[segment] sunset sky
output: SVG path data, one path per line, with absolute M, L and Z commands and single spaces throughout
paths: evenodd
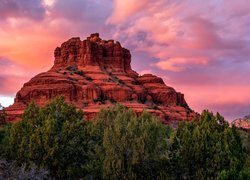
M 153 73 L 163 78 L 166 84 L 185 94 L 186 99 L 191 108 L 198 112 L 205 108 L 216 112 L 218 111 L 229 120 L 250 114 L 250 0 L 157 0 L 33 0 L 0 0 L 0 103 L 5 106 L 12 103 L 16 93 L 22 86 L 26 82 L 36 74 L 48 70 L 53 64 L 53 54 L 55 47 L 72 37 L 80 37 L 84 40 L 90 33 L 99 32 L 102 39 L 114 39 L 120 41 L 122 45 L 130 50 L 132 55 L 132 68 L 141 74 L 148 73 Z

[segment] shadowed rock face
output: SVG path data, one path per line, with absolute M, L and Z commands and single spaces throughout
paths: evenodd
M 41 73 L 32 78 L 29 82 L 25 83 L 21 90 L 17 92 L 14 104 L 6 109 L 9 121 L 15 121 L 20 119 L 23 112 L 29 103 L 33 100 L 40 106 L 44 105 L 54 98 L 60 95 L 64 96 L 66 101 L 73 104 L 78 108 L 83 110 L 87 119 L 91 120 L 101 108 L 111 106 L 116 103 L 122 104 L 134 110 L 139 113 L 145 109 L 161 118 L 164 123 L 173 123 L 185 120 L 189 121 L 197 115 L 188 107 L 183 94 L 176 92 L 172 87 L 168 87 L 161 78 L 151 74 L 146 74 L 142 76 L 138 76 L 136 72 L 131 69 L 131 56 L 130 51 L 122 47 L 119 42 L 115 42 L 112 40 L 105 41 L 100 38 L 98 32 L 89 36 L 86 40 L 81 41 L 80 38 L 72 38 L 65 42 L 59 47 L 56 48 L 54 54 L 55 58 L 53 67 L 49 71 Z

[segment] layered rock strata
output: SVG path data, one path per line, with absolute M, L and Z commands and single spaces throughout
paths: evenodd
M 139 113 L 145 109 L 159 117 L 165 123 L 177 123 L 184 120 L 191 121 L 197 115 L 194 111 L 190 109 L 184 98 L 183 94 L 175 91 L 172 87 L 167 86 L 161 78 L 151 74 L 147 74 L 140 76 L 135 71 L 131 69 L 131 56 L 130 51 L 122 47 L 119 42 L 112 40 L 102 40 L 97 32 L 86 39 L 82 41 L 78 38 L 72 38 L 65 42 L 59 47 L 55 49 L 54 54 L 55 58 L 53 67 L 49 71 L 38 74 L 28 82 L 24 84 L 20 91 L 17 92 L 15 99 L 14 104 L 6 109 L 9 121 L 15 121 L 21 118 L 22 112 L 33 99 L 39 106 L 43 106 L 52 99 L 58 96 L 64 96 L 66 101 L 73 104 L 78 108 L 83 110 L 87 119 L 91 120 L 100 109 L 119 103 L 130 108 Z

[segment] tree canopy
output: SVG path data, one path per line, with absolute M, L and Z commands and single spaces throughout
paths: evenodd
M 91 122 L 84 120 L 82 111 L 77 109 L 73 106 L 66 103 L 61 96 L 52 101 L 44 107 L 38 107 L 34 102 L 29 105 L 24 113 L 22 121 L 0 127 L 0 151 L 1 158 L 9 160 L 11 162 L 2 161 L 12 168 L 15 161 L 15 166 L 24 167 L 27 171 L 26 175 L 32 176 L 32 168 L 36 167 L 36 172 L 41 176 L 48 170 L 50 177 L 58 179 L 77 179 L 81 178 L 88 179 L 249 179 L 249 155 L 246 150 L 249 146 L 249 134 L 245 135 L 244 148 L 242 145 L 241 135 L 235 127 L 230 127 L 220 114 L 215 115 L 207 110 L 202 112 L 201 116 L 197 119 L 190 123 L 180 123 L 177 129 L 172 129 L 170 126 L 162 124 L 161 121 L 151 114 L 145 111 L 138 115 L 131 110 L 121 105 L 112 106 L 106 109 L 102 109 Z M 13 169 L 21 169 L 17 167 Z
M 177 168 L 178 172 L 172 171 L 176 174 L 179 174 L 179 178 L 202 179 L 215 179 L 221 176 L 229 178 L 230 177 L 234 179 L 238 177 L 239 173 L 243 166 L 245 162 L 245 153 L 243 149 L 242 144 L 241 138 L 239 133 L 235 127 L 230 128 L 229 125 L 220 114 L 217 113 L 215 116 L 209 111 L 203 111 L 200 117 L 196 120 L 190 124 L 184 123 L 179 126 L 176 131 L 171 148 L 172 163 L 173 167 Z
M 153 164 L 152 162 L 158 162 L 163 160 L 167 160 L 168 156 L 167 149 L 167 126 L 163 125 L 158 119 L 149 113 L 144 111 L 141 115 L 137 116 L 133 111 L 124 107 L 124 106 L 119 105 L 105 110 L 101 110 L 93 122 L 92 131 L 91 133 L 92 137 L 96 139 L 95 153 L 100 163 L 100 169 L 102 174 L 102 178 L 113 179 L 136 179 L 141 176 L 156 177 L 160 177 L 160 172 L 153 172 L 147 171 L 140 174 L 143 170 L 142 166 L 151 162 L 151 169 L 156 169 L 156 163 Z
M 83 120 L 83 114 L 81 111 L 77 111 L 75 107 L 64 102 L 64 98 L 59 97 L 41 109 L 34 103 L 30 104 L 24 113 L 22 121 L 16 123 L 10 128 L 8 140 L 5 145 L 5 153 L 10 159 L 14 159 L 20 165 L 24 163 L 29 166 L 35 164 L 39 167 L 49 169 L 52 175 L 59 178 L 72 177 L 81 177 L 85 174 L 84 165 L 88 158 L 86 155 L 87 149 L 85 133 L 85 127 L 87 122 Z

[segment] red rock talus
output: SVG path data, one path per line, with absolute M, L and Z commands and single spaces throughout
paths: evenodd
M 86 118 L 91 119 L 103 107 L 107 107 L 117 103 L 123 104 L 139 113 L 145 109 L 161 118 L 163 122 L 168 123 L 178 122 L 185 120 L 189 121 L 197 115 L 188 107 L 183 94 L 176 92 L 172 87 L 168 87 L 161 78 L 151 74 L 146 74 L 142 76 L 138 76 L 136 72 L 131 69 L 131 56 L 130 51 L 122 47 L 119 42 L 115 42 L 112 40 L 105 41 L 100 38 L 97 32 L 81 42 L 80 38 L 72 38 L 62 44 L 61 47 L 56 47 L 54 54 L 55 58 L 53 67 L 48 71 L 37 75 L 28 82 L 24 84 L 20 91 L 17 92 L 15 99 L 14 104 L 6 109 L 8 115 L 9 121 L 13 121 L 18 120 L 29 103 L 33 100 L 42 107 L 52 99 L 60 95 L 64 96 L 67 102 L 74 104 L 77 108 L 81 109 L 85 112 Z

